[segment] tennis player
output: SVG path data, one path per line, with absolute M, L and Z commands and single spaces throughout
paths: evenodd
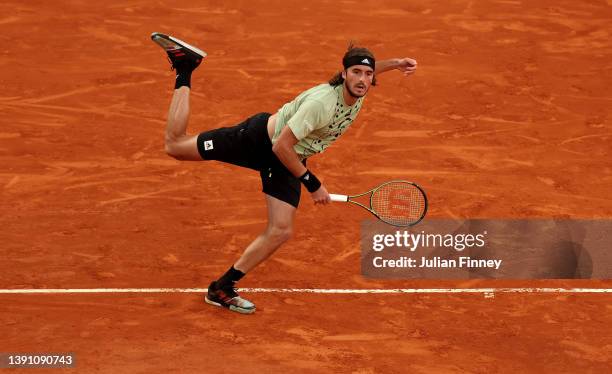
M 191 75 L 206 55 L 203 51 L 173 37 L 154 32 L 150 37 L 166 51 L 176 75 L 174 91 L 169 110 L 165 139 L 165 149 L 168 155 L 176 159 L 193 161 L 216 160 L 259 171 L 267 205 L 268 221 L 266 229 L 249 245 L 241 256 L 226 273 L 210 284 L 205 301 L 210 304 L 227 308 L 240 313 L 249 314 L 255 312 L 255 304 L 239 296 L 236 290 L 236 282 L 277 250 L 291 236 L 295 213 L 299 203 L 302 183 L 310 194 L 315 204 L 326 204 L 331 201 L 328 192 L 313 172 L 307 169 L 306 161 L 310 156 L 322 152 L 346 131 L 358 115 L 370 86 L 375 85 L 377 74 L 392 70 L 398 70 L 407 76 L 415 73 L 417 62 L 409 58 L 400 58 L 378 61 L 368 49 L 350 45 L 342 60 L 343 68 L 328 83 L 320 84 L 301 93 L 292 101 L 284 105 L 275 113 L 257 113 L 235 126 L 215 129 L 192 136 L 186 132 L 190 111 Z

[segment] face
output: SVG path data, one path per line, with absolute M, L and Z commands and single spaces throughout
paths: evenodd
M 345 80 L 344 84 L 351 96 L 356 98 L 363 97 L 369 89 L 372 83 L 374 76 L 374 71 L 371 67 L 364 65 L 355 65 L 342 72 L 342 75 Z

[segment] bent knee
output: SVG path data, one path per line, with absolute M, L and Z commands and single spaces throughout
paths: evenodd
M 291 226 L 280 226 L 276 225 L 274 226 L 270 226 L 267 231 L 267 236 L 273 240 L 279 243 L 283 243 L 289 240 L 293 234 L 293 230 Z
M 197 148 L 197 142 L 194 137 L 189 136 L 185 136 L 177 139 L 173 138 L 166 138 L 165 143 L 165 151 L 167 155 L 174 158 L 178 160 L 202 160 L 202 159 Z
M 171 141 L 166 141 L 165 146 L 165 151 L 167 155 L 178 160 L 182 160 L 183 155 L 179 147 L 177 147 L 175 143 Z

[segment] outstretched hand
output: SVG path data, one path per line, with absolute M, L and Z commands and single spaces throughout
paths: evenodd
M 416 71 L 417 67 L 417 61 L 411 58 L 401 58 L 398 62 L 397 69 L 401 72 L 406 76 L 408 76 L 412 74 Z

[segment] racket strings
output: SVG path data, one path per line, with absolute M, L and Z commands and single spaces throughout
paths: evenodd
M 419 221 L 422 217 L 426 208 L 426 199 L 422 191 L 416 186 L 410 183 L 404 182 L 391 182 L 380 187 L 374 191 L 371 200 L 371 206 L 373 211 L 378 215 L 381 220 L 394 225 L 403 226 L 407 226 Z

